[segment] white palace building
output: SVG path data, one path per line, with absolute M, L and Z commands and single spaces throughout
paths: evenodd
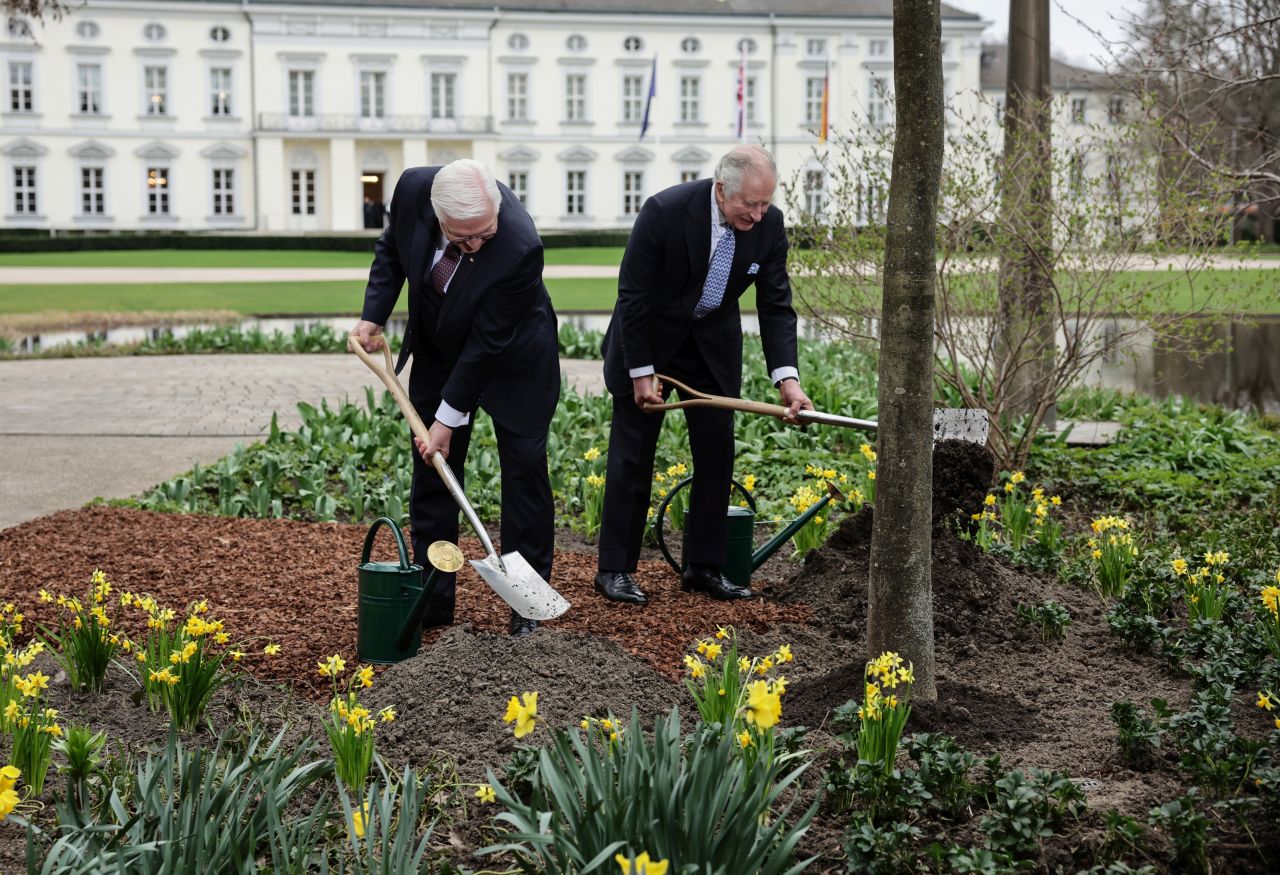
M 355 232 L 366 226 L 365 200 L 386 201 L 404 168 L 470 156 L 488 164 L 526 203 L 541 231 L 628 229 L 646 194 L 683 180 L 708 176 L 718 156 L 737 141 L 739 68 L 746 68 L 746 138 L 775 152 L 783 182 L 809 171 L 818 198 L 824 82 L 829 81 L 828 116 L 832 127 L 885 122 L 884 89 L 892 70 L 892 0 L 452 0 L 439 3 L 377 0 L 243 0 L 87 0 L 56 21 L 9 20 L 0 47 L 6 92 L 0 123 L 0 199 L 6 228 L 259 232 Z M 943 6 L 944 87 L 952 101 L 978 100 L 982 85 L 981 18 Z M 656 75 L 648 129 L 641 135 L 652 75 Z

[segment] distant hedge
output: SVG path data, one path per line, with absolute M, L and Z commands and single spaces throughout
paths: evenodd
M 51 238 L 46 231 L 34 229 L 28 232 L 8 231 L 0 235 L 0 252 L 49 252 L 170 249 L 229 250 L 310 250 L 372 252 L 376 235 L 275 235 L 171 233 L 138 234 L 132 233 L 62 233 Z M 582 231 L 565 233 L 548 233 L 542 238 L 546 248 L 625 246 L 629 232 L 621 231 Z

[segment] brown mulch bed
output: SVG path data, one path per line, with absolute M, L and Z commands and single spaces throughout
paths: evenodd
M 233 641 L 253 641 L 242 664 L 255 677 L 264 681 L 287 681 L 322 698 L 329 690 L 316 671 L 318 660 L 337 651 L 354 661 L 357 629 L 357 568 L 366 526 L 165 514 L 119 508 L 93 507 L 57 513 L 0 531 L 0 600 L 17 602 L 31 625 L 56 623 L 59 608 L 36 601 L 37 590 L 83 597 L 93 570 L 103 569 L 117 589 L 147 594 L 180 612 L 195 599 L 208 598 L 211 616 L 222 619 Z M 724 604 L 681 591 L 673 571 L 663 561 L 642 561 L 636 578 L 651 600 L 643 609 L 607 601 L 594 592 L 595 556 L 557 550 L 552 583 L 573 606 L 562 618 L 544 624 L 549 631 L 586 633 L 610 639 L 669 678 L 678 678 L 686 645 L 722 624 L 761 630 L 778 623 L 803 623 L 810 615 L 806 606 L 757 599 Z M 456 620 L 478 632 L 505 633 L 511 612 L 469 566 L 459 572 Z M 375 543 L 372 559 L 394 561 L 393 540 L 384 534 Z M 479 543 L 464 538 L 461 545 L 467 557 L 483 556 Z M 282 644 L 279 656 L 264 656 L 261 647 L 269 642 Z M 423 647 L 429 647 L 442 632 L 434 629 L 424 636 Z

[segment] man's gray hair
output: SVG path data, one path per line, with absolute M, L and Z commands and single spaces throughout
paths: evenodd
M 491 171 L 481 163 L 471 159 L 458 159 L 444 166 L 437 172 L 431 188 L 431 200 L 434 211 L 449 220 L 464 221 L 482 218 L 492 213 L 496 215 L 500 208 L 501 198 L 496 181 Z
M 723 184 L 725 197 L 731 197 L 741 190 L 744 177 L 748 175 L 757 176 L 769 175 L 777 181 L 777 170 L 776 163 L 772 155 L 762 147 L 754 145 L 740 145 L 734 147 L 721 158 L 716 167 L 714 175 L 715 180 Z

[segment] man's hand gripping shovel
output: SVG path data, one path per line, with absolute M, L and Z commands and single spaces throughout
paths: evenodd
M 497 595 L 522 617 L 542 621 L 557 618 L 569 609 L 570 604 L 539 575 L 521 554 L 514 552 L 498 555 L 487 532 L 442 455 L 437 451 L 430 460 L 487 552 L 485 558 L 469 562 Z M 349 337 L 348 346 L 381 380 L 393 396 L 415 435 L 426 444 L 429 439 L 428 430 L 417 413 L 395 374 L 392 356 L 384 338 L 382 345 L 386 367 L 380 365 L 362 346 L 354 332 Z

